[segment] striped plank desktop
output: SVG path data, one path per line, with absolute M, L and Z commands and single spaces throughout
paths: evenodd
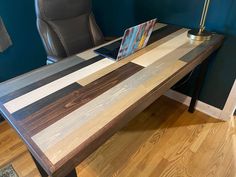
M 130 120 L 148 106 L 172 86 L 202 62 L 223 43 L 223 36 L 215 34 L 210 41 L 204 42 L 196 42 L 190 41 L 187 37 L 187 29 L 162 24 L 158 24 L 153 33 L 147 47 L 119 62 L 115 62 L 107 58 L 101 57 L 94 53 L 91 49 L 61 62 L 34 71 L 6 82 L 0 85 L 0 105 L 1 111 L 5 117 L 22 138 L 35 158 L 51 176 L 63 176 L 67 174 L 77 165 Z

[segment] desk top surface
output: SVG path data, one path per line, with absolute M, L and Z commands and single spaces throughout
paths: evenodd
M 5 117 L 25 142 L 31 152 L 48 173 L 57 176 L 62 176 L 72 169 L 127 122 L 136 114 L 140 112 L 184 76 L 198 65 L 220 46 L 223 40 L 223 36 L 214 34 L 212 40 L 205 42 L 191 42 L 187 37 L 187 29 L 162 24 L 158 24 L 155 31 L 153 33 L 148 46 L 129 57 L 119 62 L 115 62 L 109 59 L 98 56 L 91 50 L 84 52 L 55 64 L 41 68 L 6 82 L 0 85 L 0 105 L 1 111 Z

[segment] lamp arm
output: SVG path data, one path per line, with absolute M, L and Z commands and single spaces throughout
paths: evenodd
M 205 29 L 205 23 L 208 11 L 210 2 L 210 0 L 205 0 L 204 6 L 201 18 L 200 24 L 200 28 L 199 33 L 203 32 Z
M 191 40 L 202 41 L 210 40 L 212 36 L 212 34 L 211 33 L 206 31 L 205 28 L 205 24 L 208 11 L 210 3 L 210 0 L 205 0 L 204 6 L 203 9 L 200 23 L 200 27 L 199 28 L 201 29 L 196 29 L 195 31 L 195 29 L 188 31 L 188 35 L 187 35 Z

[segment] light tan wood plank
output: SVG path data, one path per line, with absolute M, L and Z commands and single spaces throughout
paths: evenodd
M 111 64 L 111 65 L 100 70 L 82 79 L 77 81 L 77 83 L 83 86 L 85 86 L 102 77 L 119 68 L 123 66 L 129 62 L 129 60 L 125 60 L 125 62 L 116 62 L 113 64 Z
M 78 81 L 78 83 L 84 86 L 94 81 L 111 72 L 117 69 L 134 60 L 138 57 L 140 57 L 144 55 L 146 53 L 151 51 L 161 45 L 167 42 L 173 38 L 177 36 L 178 36 L 186 31 L 186 29 L 181 29 L 163 38 L 141 50 L 130 56 L 118 62 L 116 62 L 113 64 L 92 74 Z M 192 47 L 195 47 L 196 43 L 195 45 L 190 46 Z M 144 60 L 147 58 L 143 58 Z
M 192 144 L 190 148 L 191 151 L 196 153 L 202 144 L 212 128 L 213 124 L 212 122 L 212 124 L 208 123 L 207 125 L 205 124 L 202 125 L 202 127 L 203 127 L 201 131 L 198 135 L 196 139 Z
M 162 28 L 168 26 L 166 24 L 160 23 L 156 23 L 156 25 L 154 27 L 153 31 L 155 31 Z
M 186 43 L 190 43 L 190 41 L 188 37 L 187 36 L 187 31 L 186 31 L 178 36 L 177 36 L 163 44 L 148 52 L 147 52 L 139 57 L 138 56 L 135 60 L 131 61 L 136 64 L 140 65 L 144 67 L 146 67 L 150 65 L 156 61 L 160 59 L 166 55 L 174 51 L 181 46 Z

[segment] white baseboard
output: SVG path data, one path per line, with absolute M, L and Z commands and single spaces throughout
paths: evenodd
M 220 117 L 223 120 L 228 120 L 229 114 L 232 118 L 234 115 L 234 113 L 236 109 L 236 79 L 229 95 L 223 110 Z
M 219 109 L 213 106 L 212 106 L 200 101 L 197 101 L 196 107 L 196 111 L 197 110 L 206 114 L 217 119 L 224 120 L 230 120 L 231 116 L 225 116 L 224 119 L 221 117 L 222 110 Z M 173 90 L 169 90 L 165 95 L 166 96 L 183 104 L 188 106 L 190 105 L 191 97 L 185 95 L 181 93 L 177 92 Z

